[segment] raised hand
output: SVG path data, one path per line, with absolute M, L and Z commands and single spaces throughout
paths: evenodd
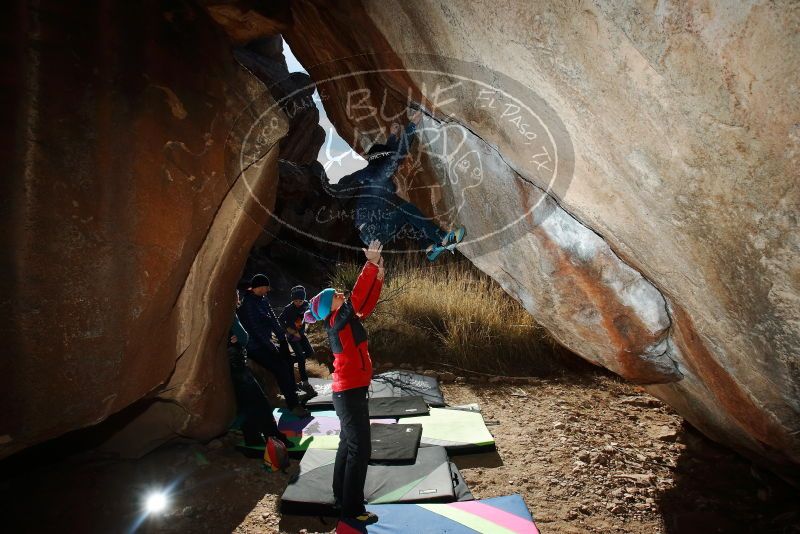
M 381 258 L 381 254 L 383 246 L 379 240 L 375 239 L 369 245 L 368 249 L 362 249 L 364 252 L 367 260 L 377 265 L 379 265 Z

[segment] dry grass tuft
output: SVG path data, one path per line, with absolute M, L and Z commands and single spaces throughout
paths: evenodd
M 428 264 L 416 263 L 408 258 L 389 262 L 383 293 L 375 312 L 365 323 L 370 334 L 370 351 L 376 361 L 398 364 L 406 362 L 427 367 L 446 364 L 469 370 L 512 376 L 561 374 L 566 365 L 574 367 L 576 357 L 561 348 L 518 302 L 510 296 L 494 281 L 465 260 Z M 331 280 L 333 287 L 351 289 L 362 265 L 345 264 L 338 267 Z

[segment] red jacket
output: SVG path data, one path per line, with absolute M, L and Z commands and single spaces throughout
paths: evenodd
M 331 348 L 334 355 L 333 391 L 337 392 L 369 385 L 372 377 L 372 364 L 368 349 L 367 333 L 361 321 L 372 313 L 379 298 L 383 282 L 377 278 L 379 268 L 373 263 L 367 262 L 362 269 L 350 296 L 340 308 L 331 314 L 325 322 Z

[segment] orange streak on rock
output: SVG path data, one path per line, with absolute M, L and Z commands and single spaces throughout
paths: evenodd
M 663 334 L 655 335 L 648 330 L 632 309 L 621 303 L 614 291 L 601 283 L 598 275 L 604 259 L 598 255 L 591 264 L 577 265 L 570 256 L 547 236 L 543 230 L 537 228 L 532 231 L 544 249 L 559 269 L 559 274 L 553 277 L 555 283 L 559 284 L 562 295 L 569 295 L 575 302 L 575 308 L 578 309 L 581 300 L 588 300 L 600 314 L 604 335 L 614 345 L 616 352 L 616 359 L 612 361 L 603 360 L 602 364 L 626 379 L 639 384 L 649 384 L 671 382 L 675 381 L 675 375 L 667 374 L 656 368 L 649 362 L 640 358 L 646 347 L 660 340 Z M 597 338 L 597 333 L 586 331 L 587 338 Z
M 722 365 L 717 361 L 706 347 L 696 330 L 693 322 L 685 310 L 678 306 L 674 306 L 673 319 L 676 325 L 674 332 L 675 339 L 682 352 L 686 364 L 717 400 L 722 410 L 740 425 L 745 432 L 766 447 L 781 450 L 791 449 L 792 439 L 771 414 L 757 405 L 751 397 Z

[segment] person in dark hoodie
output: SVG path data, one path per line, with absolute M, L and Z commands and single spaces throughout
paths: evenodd
M 291 289 L 291 302 L 286 305 L 278 318 L 285 327 L 288 342 L 294 353 L 297 362 L 301 382 L 297 385 L 311 396 L 315 396 L 317 391 L 309 384 L 306 369 L 306 359 L 314 357 L 314 351 L 305 333 L 304 313 L 308 310 L 309 304 L 306 299 L 306 292 L 304 286 L 298 285 Z
M 257 274 L 251 278 L 250 288 L 246 291 L 237 314 L 243 325 L 250 335 L 249 341 L 246 347 L 248 355 L 252 360 L 269 370 L 275 378 L 288 406 L 294 415 L 301 417 L 305 417 L 309 415 L 308 411 L 300 405 L 295 385 L 293 367 L 289 358 L 288 345 L 283 327 L 274 313 L 266 296 L 270 289 L 270 283 L 268 277 L 262 274 Z M 280 350 L 275 346 L 272 340 L 274 334 L 281 346 Z
M 417 110 L 404 130 L 396 123 L 392 125 L 390 135 L 384 144 L 376 143 L 368 151 L 366 157 L 368 163 L 366 167 L 344 177 L 338 182 L 334 194 L 341 197 L 350 195 L 357 197 L 355 216 L 355 223 L 362 241 L 366 246 L 375 239 L 384 244 L 392 241 L 403 228 L 410 226 L 415 232 L 421 247 L 425 249 L 428 260 L 433 261 L 445 250 L 451 251 L 464 239 L 465 229 L 461 227 L 449 232 L 441 229 L 429 219 L 412 203 L 398 196 L 394 176 L 400 164 L 408 154 L 416 129 L 423 115 Z
M 328 335 L 330 346 L 334 356 L 333 388 L 333 404 L 341 425 L 339 446 L 337 451 L 333 475 L 333 493 L 343 519 L 356 521 L 362 524 L 370 524 L 377 521 L 377 516 L 364 508 L 364 485 L 371 452 L 370 425 L 367 394 L 372 375 L 372 364 L 368 348 L 367 332 L 361 322 L 372 313 L 380 297 L 384 276 L 383 260 L 381 256 L 382 246 L 376 239 L 365 252 L 367 260 L 348 299 L 344 293 L 333 288 L 327 288 L 312 298 L 305 316 L 306 322 L 322 321 Z
M 242 430 L 246 446 L 255 446 L 264 445 L 267 437 L 273 436 L 280 440 L 288 447 L 292 446 L 286 435 L 279 431 L 273 415 L 273 410 L 265 394 L 250 370 L 247 366 L 247 355 L 245 347 L 249 339 L 249 335 L 237 317 L 234 313 L 232 325 L 230 329 L 227 350 L 229 364 L 237 405 L 238 412 L 243 416 Z

